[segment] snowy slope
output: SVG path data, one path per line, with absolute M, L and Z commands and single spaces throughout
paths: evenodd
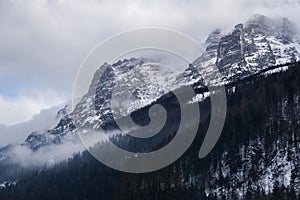
M 226 84 L 230 82 L 238 80 L 256 73 L 268 67 L 273 66 L 300 61 L 300 43 L 296 29 L 292 23 L 286 18 L 275 20 L 262 15 L 255 15 L 245 23 L 236 25 L 233 30 L 229 32 L 225 32 L 219 29 L 211 33 L 206 42 L 207 46 L 205 53 L 195 60 L 193 65 L 205 80 L 207 84 Z M 216 73 L 213 71 L 211 66 L 215 66 L 220 71 L 222 82 L 218 81 Z M 190 71 L 188 68 L 186 72 Z

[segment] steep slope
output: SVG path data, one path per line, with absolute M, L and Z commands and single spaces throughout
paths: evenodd
M 245 23 L 236 25 L 232 31 L 228 32 L 224 32 L 219 29 L 211 33 L 206 42 L 207 46 L 205 53 L 194 61 L 193 65 L 201 74 L 208 84 L 227 84 L 233 81 L 238 80 L 258 72 L 268 67 L 289 63 L 293 63 L 300 60 L 300 43 L 296 29 L 292 23 L 286 18 L 275 20 L 262 15 L 255 15 Z M 215 78 L 216 74 L 211 69 L 212 64 L 219 69 L 222 76 L 223 82 L 218 83 Z
M 91 127 L 96 128 L 100 126 L 104 126 L 107 123 L 113 120 L 113 115 L 118 116 L 126 116 L 138 109 L 150 104 L 162 96 L 175 88 L 174 82 L 177 75 L 176 73 L 156 62 L 152 62 L 151 60 L 142 58 L 138 59 L 133 58 L 129 59 L 121 60 L 111 65 L 106 63 L 101 67 L 107 67 L 102 77 L 99 77 L 99 71 L 96 72 L 93 79 L 88 92 L 81 100 L 76 107 L 73 113 L 77 125 L 81 127 Z M 111 109 L 112 104 L 111 100 L 113 95 L 120 97 L 126 93 L 131 94 L 128 105 L 120 107 L 120 109 L 116 110 Z M 118 99 L 118 103 L 120 104 L 124 103 L 127 99 Z M 119 86 L 118 90 L 115 88 Z M 94 112 L 97 112 L 95 116 Z M 86 119 L 83 122 L 82 119 Z

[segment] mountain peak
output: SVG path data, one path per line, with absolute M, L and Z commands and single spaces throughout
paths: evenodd
M 271 66 L 294 62 L 300 60 L 300 46 L 295 26 L 287 18 L 273 19 L 263 15 L 257 14 L 244 23 L 237 24 L 231 31 L 227 32 L 218 29 L 212 32 L 206 41 L 207 47 L 205 52 L 193 63 L 201 73 L 204 79 L 211 83 L 216 84 L 215 79 L 216 75 L 208 67 L 214 65 L 218 67 L 225 82 L 232 81 L 237 77 L 241 78 L 252 74 Z
M 215 29 L 215 30 L 211 32 L 205 42 L 206 45 L 210 45 L 210 44 L 219 42 L 220 37 L 221 39 L 222 34 L 222 30 L 220 29 Z
M 269 24 L 273 22 L 274 21 L 273 19 L 261 14 L 255 14 L 249 18 L 246 23 L 247 24 L 252 23 L 265 24 Z
M 289 19 L 285 18 L 276 19 L 272 19 L 263 15 L 255 15 L 249 19 L 246 23 L 246 30 L 248 30 L 256 34 L 261 34 L 265 36 L 273 36 L 277 38 L 281 38 L 285 44 L 291 42 L 295 41 L 298 38 L 296 34 L 297 34 L 295 26 Z

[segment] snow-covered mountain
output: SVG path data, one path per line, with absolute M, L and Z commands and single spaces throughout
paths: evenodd
M 105 63 L 102 67 L 107 67 L 104 73 L 100 78 L 100 69 L 95 73 L 88 92 L 82 98 L 70 114 L 65 109 L 59 112 L 59 116 L 63 116 L 57 126 L 48 130 L 36 131 L 29 135 L 25 142 L 19 145 L 25 146 L 34 151 L 46 146 L 62 144 L 69 142 L 78 142 L 77 128 L 95 128 L 103 126 L 114 120 L 112 115 L 125 116 L 138 109 L 150 104 L 168 92 L 185 85 L 196 84 L 201 87 L 204 84 L 227 84 L 234 81 L 239 80 L 257 73 L 271 66 L 282 64 L 295 62 L 300 60 L 300 44 L 294 27 L 290 21 L 286 19 L 274 20 L 261 15 L 255 15 L 245 23 L 236 25 L 231 31 L 227 32 L 218 29 L 212 32 L 206 41 L 207 48 L 203 55 L 202 55 L 191 64 L 187 68 L 184 73 L 179 74 L 169 70 L 162 65 L 150 59 L 138 58 L 124 59 L 112 64 Z M 114 88 L 117 84 L 123 86 L 132 93 L 129 105 L 117 111 L 120 113 L 113 113 L 111 109 L 111 101 Z M 222 81 L 217 81 L 215 72 L 209 70 L 211 65 L 215 65 L 220 70 Z M 5 147 L 1 152 L 2 160 L 6 160 L 7 156 L 6 152 L 11 148 Z M 123 90 L 119 89 L 116 95 L 122 96 Z
M 73 113 L 76 121 L 76 125 L 96 128 L 103 125 L 107 122 L 113 119 L 113 115 L 121 117 L 129 115 L 131 112 L 150 104 L 163 95 L 176 88 L 174 82 L 178 74 L 174 71 L 170 70 L 159 63 L 154 62 L 150 59 L 140 58 L 141 59 L 134 58 L 121 60 L 111 65 L 106 63 L 102 66 L 107 68 L 100 78 L 100 70 L 96 72 L 93 79 L 88 92 L 77 105 Z M 121 97 L 127 93 L 131 94 L 128 105 L 122 105 L 116 110 L 111 109 L 111 102 L 113 95 Z M 119 105 L 124 103 L 127 99 L 117 99 Z
M 219 29 L 216 30 L 211 33 L 206 41 L 207 47 L 205 53 L 193 62 L 193 66 L 201 73 L 207 84 L 227 84 L 232 81 L 238 80 L 256 73 L 271 66 L 295 62 L 300 60 L 300 42 L 294 25 L 286 18 L 275 20 L 262 15 L 255 15 L 249 19 L 246 23 L 237 24 L 231 31 L 225 32 Z M 212 65 L 216 66 L 220 71 L 223 80 L 221 83 L 217 82 L 216 75 L 211 69 Z M 185 73 L 191 73 L 192 67 L 190 66 Z

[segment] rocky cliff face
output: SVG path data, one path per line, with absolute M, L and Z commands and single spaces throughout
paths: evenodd
M 175 88 L 174 82 L 177 75 L 176 73 L 165 68 L 158 63 L 147 59 L 139 59 L 134 58 L 130 59 L 121 60 L 111 65 L 106 63 L 101 67 L 106 67 L 106 69 L 100 78 L 100 71 L 96 72 L 93 79 L 88 92 L 77 105 L 73 113 L 73 117 L 80 128 L 84 127 L 85 129 L 92 128 L 96 129 L 114 120 L 114 116 L 117 117 L 127 116 L 134 111 L 150 104 L 162 96 Z M 129 104 L 121 106 L 117 110 L 112 110 L 112 100 L 114 94 L 117 98 L 118 104 L 125 104 L 126 99 L 122 99 L 122 96 L 126 96 L 127 93 L 131 94 L 129 98 Z
M 268 67 L 282 64 L 291 63 L 300 60 L 300 43 L 293 24 L 287 19 L 274 20 L 261 15 L 255 15 L 245 23 L 236 25 L 232 31 L 225 33 L 220 30 L 217 30 L 211 33 L 206 42 L 207 44 L 206 52 L 196 60 L 193 64 L 202 74 L 207 83 L 214 84 L 226 84 L 233 81 L 238 80 L 260 71 Z M 221 83 L 216 82 L 215 76 L 216 76 L 209 66 L 215 65 L 220 71 L 222 76 L 223 82 Z

